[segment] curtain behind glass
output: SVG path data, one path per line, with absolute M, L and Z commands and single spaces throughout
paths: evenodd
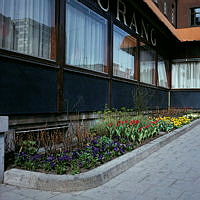
M 54 25 L 54 20 L 55 16 L 53 11 L 54 7 L 54 1 L 50 0 L 0 0 L 0 48 L 3 48 L 38 57 L 42 57 L 44 58 L 51 59 L 51 39 L 52 29 Z
M 166 87 L 168 87 L 168 83 L 166 69 L 165 61 L 160 57 L 158 57 L 158 85 L 164 87 L 168 88 Z
M 200 88 L 200 62 L 188 62 L 184 63 L 176 63 L 172 65 L 172 88 Z
M 113 40 L 113 74 L 124 78 L 133 79 L 134 77 L 134 60 L 135 50 L 137 46 L 137 42 L 135 38 L 134 38 L 124 31 L 116 26 L 114 26 L 114 30 L 113 35 L 114 33 Z
M 106 72 L 106 58 L 107 36 L 107 21 L 102 17 L 92 11 L 84 5 L 73 0 L 68 0 L 66 14 L 66 64 L 80 67 L 102 72 Z
M 143 43 L 140 43 L 140 81 L 146 83 L 151 84 L 155 84 L 155 61 L 156 53 L 155 51 L 151 49 Z

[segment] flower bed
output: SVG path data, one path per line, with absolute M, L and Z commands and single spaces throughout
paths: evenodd
M 61 148 L 54 152 L 49 153 L 47 152 L 43 153 L 39 153 L 36 146 L 37 142 L 35 141 L 24 141 L 18 153 L 15 154 L 15 167 L 16 167 L 28 170 L 39 171 L 61 174 L 76 174 L 84 171 L 90 169 L 94 168 L 127 152 L 131 151 L 151 139 L 159 136 L 159 132 L 168 132 L 172 130 L 180 127 L 186 124 L 190 123 L 190 119 L 186 117 L 161 117 L 153 118 L 149 117 L 145 117 L 139 120 L 135 119 L 129 120 L 117 120 L 107 123 L 103 122 L 105 126 L 104 128 L 107 132 L 103 135 L 98 135 L 96 136 L 82 148 L 76 148 L 71 151 L 67 151 Z

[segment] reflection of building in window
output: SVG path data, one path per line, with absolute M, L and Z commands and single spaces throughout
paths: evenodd
M 191 25 L 198 26 L 200 25 L 200 8 L 192 8 L 191 11 Z
M 36 55 L 42 57 L 49 58 L 50 56 L 50 49 L 51 51 L 50 45 L 51 31 L 51 27 L 47 26 L 29 18 L 25 18 L 25 19 L 12 20 L 15 28 L 14 36 L 15 34 L 14 46 L 14 50 L 16 50 L 26 54 L 32 55 Z
M 141 42 L 140 45 L 140 81 L 146 83 L 151 84 L 155 84 L 155 65 L 156 61 L 155 60 L 156 56 L 156 52 L 148 46 Z
M 29 18 L 11 20 L 11 18 L 3 16 L 4 15 L 0 14 L 0 48 L 3 48 L 12 50 L 31 55 L 40 57 L 49 58 L 51 57 L 51 27 L 47 26 Z
M 135 53 L 137 45 L 137 40 L 133 37 L 131 36 L 127 33 L 116 26 L 114 26 L 113 54 L 113 75 L 129 79 L 134 79 L 134 71 Z
M 14 38 L 13 27 L 14 29 L 13 23 L 10 17 L 7 17 L 3 15 L 0 12 L 0 48 L 11 49 L 13 49 L 13 44 Z
M 33 56 L 46 58 L 51 59 L 55 58 L 55 36 L 54 39 L 54 49 L 52 49 L 52 34 L 54 34 L 52 27 L 54 26 L 54 17 L 55 17 L 53 9 L 54 5 L 53 1 L 49 0 L 26 0 L 22 1 L 14 0 L 0 0 L 0 47 L 5 49 L 14 51 Z M 54 55 L 52 57 L 52 51 Z

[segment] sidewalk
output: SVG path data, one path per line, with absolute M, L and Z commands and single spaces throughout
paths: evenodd
M 99 187 L 85 191 L 69 193 L 49 192 L 35 190 L 5 185 L 0 185 L 0 200 L 75 200 L 148 200 L 200 200 L 200 124 L 188 132 L 164 147 L 136 165 L 107 183 Z

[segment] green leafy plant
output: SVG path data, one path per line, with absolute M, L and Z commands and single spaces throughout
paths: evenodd
M 27 140 L 25 141 L 23 141 L 20 149 L 20 153 L 22 151 L 28 154 L 33 154 L 37 153 L 38 150 L 36 146 L 36 142 L 35 141 L 31 141 Z

